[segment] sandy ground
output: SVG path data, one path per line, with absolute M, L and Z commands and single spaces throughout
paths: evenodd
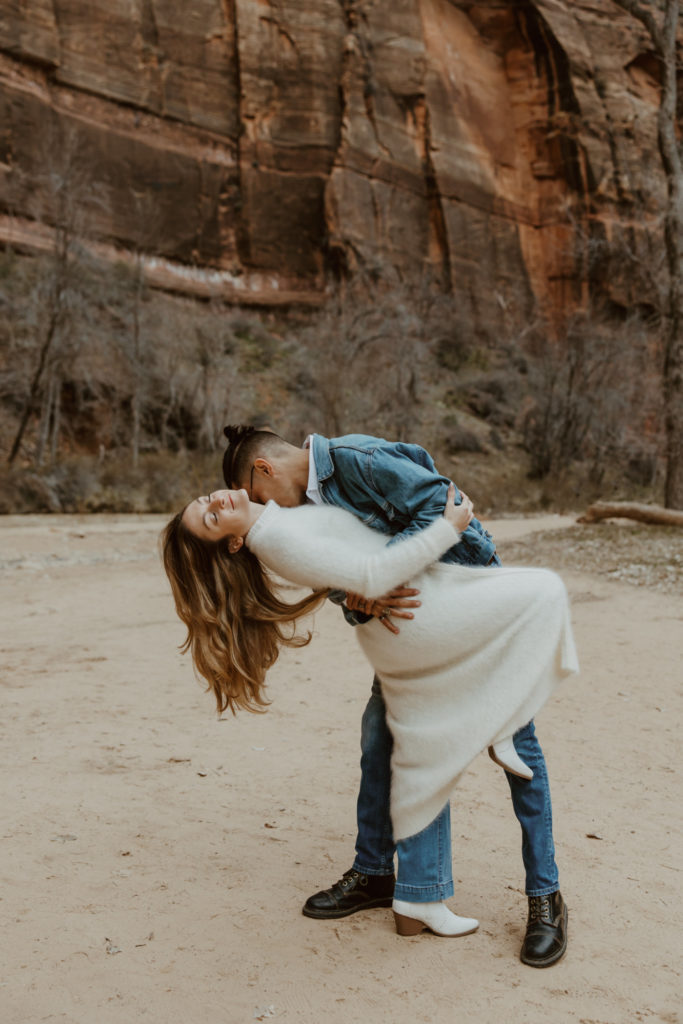
M 371 675 L 338 612 L 329 606 L 318 615 L 313 646 L 285 654 L 271 674 L 272 707 L 266 715 L 219 719 L 177 647 L 182 638 L 154 547 L 161 519 L 150 517 L 5 517 L 0 523 L 4 788 L 1 836 L 0 1019 L 4 1022 L 239 1024 L 268 1019 L 316 1024 L 437 1022 L 623 1024 L 680 1021 L 681 792 L 678 778 L 683 597 L 565 570 L 584 673 L 561 690 L 537 719 L 553 782 L 555 830 L 563 892 L 570 908 L 570 947 L 564 960 L 546 971 L 524 967 L 517 958 L 526 916 L 519 838 L 504 777 L 486 756 L 478 757 L 454 795 L 455 910 L 481 919 L 478 933 L 461 939 L 397 937 L 389 910 L 374 910 L 338 921 L 315 922 L 300 915 L 308 894 L 335 881 L 352 863 L 360 719 Z M 531 530 L 572 523 L 572 519 L 546 518 L 491 523 L 502 549 Z

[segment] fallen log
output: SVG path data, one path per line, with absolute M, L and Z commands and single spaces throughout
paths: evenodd
M 580 523 L 592 523 L 609 518 L 626 518 L 649 524 L 683 527 L 683 511 L 665 508 L 660 506 L 628 502 L 611 502 L 599 501 L 590 505 L 584 514 L 576 520 Z

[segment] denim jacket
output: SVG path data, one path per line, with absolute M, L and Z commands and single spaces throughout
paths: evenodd
M 420 446 L 399 442 L 394 443 L 367 435 L 352 434 L 330 440 L 314 433 L 311 440 L 320 493 L 324 503 L 346 508 L 368 525 L 392 537 L 389 544 L 427 526 L 443 512 L 450 480 L 438 473 L 430 455 Z M 459 541 L 442 556 L 442 561 L 474 566 L 500 564 L 492 537 L 476 518 L 472 520 Z M 349 622 L 368 621 L 366 617 L 346 611 Z M 338 603 L 343 599 L 337 591 L 330 597 Z M 456 488 L 456 505 L 461 500 Z

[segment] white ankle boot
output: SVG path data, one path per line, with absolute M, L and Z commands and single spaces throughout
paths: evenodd
M 517 753 L 513 744 L 512 737 L 507 738 L 488 747 L 488 752 L 493 761 L 509 773 L 530 781 L 533 777 L 533 772 L 531 768 L 523 762 Z
M 475 919 L 460 917 L 452 913 L 444 902 L 413 903 L 394 899 L 392 904 L 397 933 L 403 936 L 410 936 L 418 934 L 425 928 L 440 936 L 456 936 L 470 934 L 478 928 L 479 922 Z

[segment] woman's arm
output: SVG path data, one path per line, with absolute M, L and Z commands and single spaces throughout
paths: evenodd
M 307 507 L 289 510 L 270 506 L 248 535 L 247 544 L 268 567 L 292 582 L 318 589 L 333 587 L 352 591 L 369 598 L 378 597 L 393 589 L 427 567 L 459 540 L 460 530 L 466 526 L 468 511 L 462 505 L 450 513 L 451 522 L 444 516 L 396 545 L 386 546 L 376 551 L 367 551 L 363 531 L 370 529 L 364 526 L 349 513 L 339 509 Z M 450 510 L 454 509 L 451 497 Z

